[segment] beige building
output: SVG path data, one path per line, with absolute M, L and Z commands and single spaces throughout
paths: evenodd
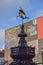
M 24 24 L 25 28 L 25 32 L 27 33 L 28 37 L 26 38 L 27 42 L 27 45 L 33 47 L 35 47 L 35 56 L 33 60 L 38 63 L 42 62 L 42 55 L 41 48 L 43 48 L 43 35 L 39 36 L 41 35 L 38 33 L 42 33 L 38 31 L 40 31 L 39 27 L 40 29 L 39 25 L 40 19 L 42 22 L 43 20 L 42 21 L 43 18 L 43 17 L 40 17 L 36 19 L 31 21 Z M 16 26 L 18 27 L 14 27 L 5 31 L 5 37 L 6 41 L 5 48 L 5 60 L 9 62 L 7 63 L 9 63 L 13 60 L 10 56 L 11 51 L 10 48 L 13 47 L 17 46 L 18 44 L 19 39 L 17 35 L 18 35 L 19 32 L 20 34 L 20 26 Z M 42 36 L 42 37 L 41 38 L 41 36 Z

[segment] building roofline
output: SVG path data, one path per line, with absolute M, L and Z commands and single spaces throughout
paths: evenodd
M 36 18 L 24 23 L 25 24 L 30 22 L 41 17 L 43 17 L 43 16 L 40 16 Z M 15 28 L 22 25 L 22 24 L 15 26 L 4 31 L 7 31 L 11 29 Z

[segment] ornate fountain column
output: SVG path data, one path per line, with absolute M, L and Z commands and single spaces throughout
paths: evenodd
M 27 37 L 27 35 L 24 31 L 24 25 L 22 21 L 21 30 L 20 34 L 18 34 L 18 37 L 20 37 L 20 39 L 18 43 L 18 46 L 16 47 L 12 47 L 11 50 L 11 56 L 13 60 L 14 58 L 14 61 L 10 64 L 8 65 L 37 65 L 31 60 L 34 58 L 35 54 L 35 48 L 29 47 L 27 45 L 27 41 L 26 43 L 25 37 Z M 22 9 L 20 10 L 19 11 L 19 16 L 23 19 L 25 18 L 23 17 L 25 14 Z M 22 15 L 21 16 L 21 14 L 22 14 Z

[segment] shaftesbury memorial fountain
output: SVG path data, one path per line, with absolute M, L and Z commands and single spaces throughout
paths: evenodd
M 32 61 L 32 60 L 35 55 L 35 48 L 27 46 L 27 41 L 26 43 L 25 37 L 27 37 L 27 35 L 24 31 L 24 26 L 23 21 L 22 22 L 20 35 L 19 33 L 18 36 L 19 38 L 20 36 L 20 39 L 17 47 L 12 47 L 11 50 L 11 55 L 12 59 L 14 59 L 13 63 L 12 61 L 11 64 L 8 65 L 35 65 L 37 64 Z M 24 19 L 27 18 L 25 15 L 24 11 L 21 9 L 19 10 L 19 14 L 20 18 L 22 18 L 22 21 Z

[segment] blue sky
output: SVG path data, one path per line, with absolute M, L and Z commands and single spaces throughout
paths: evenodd
M 21 19 L 20 19 L 16 17 L 18 14 L 19 7 L 22 7 L 23 11 L 24 10 L 26 14 L 29 18 L 28 20 L 24 20 L 24 22 L 26 22 L 36 18 L 40 16 L 43 16 L 43 0 L 0 0 L 0 30 L 3 29 L 1 30 L 6 30 L 13 27 L 21 24 Z M 0 42 L 2 45 L 3 41 L 2 43 L 0 39 Z M 0 34 L 1 34 L 1 33 L 0 32 Z M 3 40 L 3 39 L 2 38 L 2 40 Z

